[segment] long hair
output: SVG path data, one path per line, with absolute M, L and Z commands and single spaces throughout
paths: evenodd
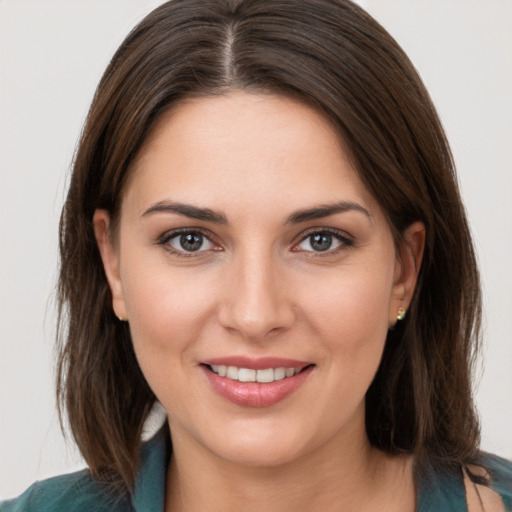
M 293 97 L 317 109 L 333 123 L 349 152 L 362 181 L 383 209 L 398 244 L 406 227 L 418 219 L 426 225 L 426 249 L 416 289 L 406 320 L 389 333 L 379 370 L 366 396 L 366 431 L 371 444 L 389 453 L 407 453 L 453 465 L 474 462 L 480 438 L 471 392 L 471 370 L 479 340 L 481 305 L 479 279 L 470 233 L 459 193 L 452 156 L 437 113 L 413 65 L 391 36 L 361 8 L 346 0 L 172 0 L 150 13 L 129 35 L 113 57 L 97 89 L 74 160 L 68 195 L 61 217 L 60 238 L 58 397 L 62 413 L 65 409 L 73 436 L 94 477 L 114 484 L 120 492 L 129 491 L 134 485 L 142 427 L 155 399 L 137 364 L 128 326 L 116 319 L 112 309 L 112 299 L 94 236 L 92 217 L 97 208 L 107 209 L 116 223 L 123 187 L 132 162 L 151 129 L 163 113 L 184 98 L 196 95 L 219 95 L 234 90 L 264 92 Z

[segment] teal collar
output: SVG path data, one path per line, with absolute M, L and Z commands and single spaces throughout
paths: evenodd
M 136 512 L 163 512 L 164 508 L 166 481 L 166 475 L 171 451 L 168 425 L 167 421 L 160 429 L 148 442 L 144 444 L 141 453 L 141 460 L 135 487 L 135 491 L 132 497 L 132 505 Z

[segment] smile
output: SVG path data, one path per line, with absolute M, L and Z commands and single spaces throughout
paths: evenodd
M 225 377 L 232 380 L 243 382 L 247 382 L 270 383 L 288 378 L 298 374 L 304 368 L 300 367 L 291 367 L 287 368 L 283 367 L 260 369 L 255 369 L 232 366 L 220 365 L 213 364 L 208 366 L 210 370 L 221 377 Z
M 212 389 L 223 398 L 239 406 L 256 408 L 272 406 L 282 401 L 303 386 L 314 370 L 315 364 L 297 360 L 270 357 L 254 359 L 242 357 L 225 357 L 201 362 L 200 366 Z

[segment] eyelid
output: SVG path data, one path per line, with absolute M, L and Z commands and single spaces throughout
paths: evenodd
M 292 245 L 292 251 L 296 252 L 313 253 L 317 256 L 327 256 L 352 246 L 354 245 L 354 237 L 345 231 L 336 228 L 328 227 L 313 227 L 300 234 L 297 241 Z M 329 249 L 325 251 L 308 251 L 297 249 L 298 245 L 314 234 L 327 234 L 331 235 L 341 242 L 340 246 L 333 249 Z
M 198 256 L 211 251 L 222 251 L 223 249 L 217 241 L 215 235 L 208 230 L 200 227 L 185 227 L 168 230 L 157 238 L 155 245 L 161 245 L 169 252 L 176 256 L 189 257 Z M 291 249 L 293 252 L 314 253 L 315 256 L 326 256 L 343 250 L 354 245 L 354 237 L 345 231 L 335 228 L 323 226 L 324 227 L 311 227 L 301 233 L 293 244 Z M 205 237 L 214 247 L 212 249 L 193 251 L 178 250 L 168 244 L 170 240 L 182 234 L 188 233 L 198 233 Z M 314 234 L 326 234 L 331 235 L 341 242 L 341 245 L 333 249 L 329 249 L 325 251 L 309 251 L 297 249 L 298 245 Z
M 195 227 L 188 227 L 184 228 L 176 228 L 165 232 L 157 238 L 156 245 L 162 245 L 168 252 L 181 257 L 192 257 L 202 255 L 207 252 L 222 250 L 219 244 L 213 239 L 215 238 L 211 232 L 203 228 Z M 190 233 L 199 233 L 209 241 L 214 247 L 213 249 L 190 251 L 179 250 L 173 247 L 168 242 L 177 236 Z

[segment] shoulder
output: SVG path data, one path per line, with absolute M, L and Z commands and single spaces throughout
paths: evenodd
M 425 512 L 451 510 L 474 512 L 497 512 L 512 511 L 512 462 L 494 455 L 480 453 L 477 457 L 475 465 L 463 468 L 459 465 L 452 464 L 448 465 L 442 460 L 425 459 L 417 461 L 416 472 L 418 496 L 417 512 Z
M 64 475 L 37 482 L 30 487 L 21 495 L 17 498 L 0 503 L 0 512 L 89 512 L 93 510 L 97 512 L 127 512 L 132 509 L 127 502 L 109 494 L 106 490 L 93 480 L 87 470 Z
M 171 450 L 168 425 L 166 421 L 151 439 L 141 444 L 140 458 L 134 494 L 127 498 L 111 493 L 100 483 L 91 476 L 88 470 L 81 471 L 52 478 L 35 483 L 17 498 L 0 503 L 0 512 L 132 512 L 136 511 L 151 512 L 163 510 L 164 505 L 166 473 Z
M 467 469 L 465 479 L 465 486 L 468 499 L 469 512 L 482 510 L 491 512 L 512 511 L 512 462 L 497 456 L 485 453 L 480 454 L 480 462 L 479 466 L 472 466 Z M 483 485 L 479 482 L 479 478 L 487 481 L 489 485 Z

